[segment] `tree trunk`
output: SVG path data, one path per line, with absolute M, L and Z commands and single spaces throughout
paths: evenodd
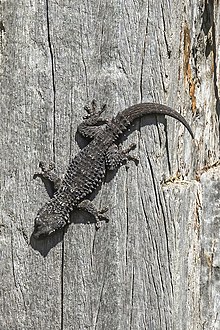
M 220 262 L 220 228 L 219 105 L 219 77 L 220 63 L 217 55 L 220 45 L 220 9 L 218 1 L 198 0 L 188 1 L 95 1 L 1 0 L 0 42 L 1 112 L 1 207 L 0 230 L 1 279 L 0 290 L 0 326 L 1 330 L 16 329 L 112 329 L 220 329 L 220 298 L 219 294 Z M 195 135 L 195 141 L 178 121 L 164 116 L 148 116 L 135 123 L 123 146 L 136 141 L 139 164 L 132 163 L 119 169 L 115 175 L 109 174 L 94 198 L 94 203 L 99 207 L 109 206 L 110 223 L 104 223 L 97 232 L 94 223 L 87 224 L 88 214 L 73 212 L 72 223 L 66 230 L 39 242 L 32 241 L 34 219 L 38 210 L 49 198 L 40 180 L 33 180 L 33 175 L 38 169 L 39 160 L 54 161 L 61 175 L 65 170 L 71 157 L 78 152 L 81 141 L 75 133 L 85 113 L 83 106 L 95 98 L 100 104 L 107 103 L 106 117 L 110 118 L 125 107 L 142 102 L 159 102 L 173 107 L 187 119 Z

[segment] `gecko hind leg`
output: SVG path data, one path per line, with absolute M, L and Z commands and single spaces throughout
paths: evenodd
M 41 167 L 41 172 L 38 172 L 34 174 L 33 178 L 35 179 L 38 177 L 41 179 L 44 184 L 49 196 L 52 198 L 55 192 L 59 189 L 61 182 L 61 178 L 59 178 L 56 172 L 55 166 L 56 165 L 52 162 L 48 164 L 45 162 L 41 161 L 39 164 L 40 169 Z
M 107 166 L 109 170 L 113 170 L 120 166 L 121 166 L 129 160 L 131 160 L 135 162 L 136 163 L 139 161 L 138 158 L 133 156 L 129 154 L 130 151 L 135 149 L 136 148 L 136 144 L 135 143 L 131 143 L 127 148 L 123 150 L 121 147 L 114 144 L 109 148 L 106 157 L 106 166 Z
M 96 223 L 96 229 L 99 229 L 100 227 L 100 222 L 101 220 L 105 220 L 107 223 L 109 220 L 109 218 L 103 214 L 105 213 L 109 210 L 108 209 L 107 207 L 100 210 L 97 209 L 93 203 L 89 200 L 85 200 L 83 201 L 77 205 L 77 209 L 81 210 L 85 210 L 86 211 L 92 215 L 94 216 Z

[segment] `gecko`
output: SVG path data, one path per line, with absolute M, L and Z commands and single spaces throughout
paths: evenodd
M 193 139 L 194 136 L 191 128 L 183 116 L 175 110 L 167 106 L 156 103 L 142 103 L 133 105 L 120 112 L 110 120 L 101 117 L 106 107 L 104 106 L 97 110 L 96 102 L 92 102 L 91 107 L 85 107 L 87 114 L 82 122 L 76 130 L 83 136 L 91 140 L 86 147 L 85 147 L 71 160 L 63 179 L 60 179 L 56 173 L 54 164 L 47 164 L 41 161 L 39 165 L 42 171 L 39 173 L 35 173 L 34 178 L 39 177 L 43 180 L 47 180 L 53 185 L 54 191 L 51 195 L 51 199 L 40 208 L 35 219 L 33 235 L 35 239 L 41 239 L 63 228 L 70 223 L 70 214 L 75 208 L 82 209 L 90 213 L 94 217 L 97 228 L 99 228 L 101 220 L 109 220 L 105 214 L 108 209 L 104 208 L 99 211 L 87 197 L 100 185 L 105 175 L 107 170 L 113 170 L 130 160 L 135 159 L 128 153 L 136 147 L 134 143 L 129 145 L 126 150 L 116 144 L 120 136 L 128 130 L 134 120 L 150 114 L 157 115 L 168 115 L 180 121 L 186 128 Z

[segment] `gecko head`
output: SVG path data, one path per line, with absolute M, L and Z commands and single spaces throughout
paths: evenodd
M 66 224 L 66 222 L 63 214 L 59 213 L 51 213 L 41 209 L 38 213 L 36 218 L 35 219 L 33 237 L 36 239 L 40 239 L 46 237 L 50 235 L 56 231 L 63 228 Z

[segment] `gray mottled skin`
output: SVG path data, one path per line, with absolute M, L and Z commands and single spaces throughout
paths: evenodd
M 172 116 L 181 122 L 187 129 L 193 138 L 192 130 L 184 118 L 176 111 L 164 105 L 152 103 L 145 103 L 134 105 L 117 114 L 111 121 L 104 119 L 100 116 L 104 109 L 96 113 L 94 102 L 92 108 L 86 108 L 88 114 L 78 128 L 78 132 L 84 136 L 92 139 L 90 143 L 75 156 L 70 163 L 63 180 L 60 180 L 56 175 L 52 166 L 47 167 L 42 162 L 40 166 L 43 172 L 35 174 L 35 177 L 39 176 L 43 179 L 47 179 L 54 184 L 55 192 L 51 199 L 40 209 L 35 220 L 34 237 L 38 239 L 49 235 L 55 231 L 64 227 L 69 221 L 69 215 L 73 208 L 85 209 L 93 215 L 98 223 L 100 218 L 107 218 L 103 215 L 107 209 L 98 211 L 90 201 L 85 198 L 90 194 L 101 182 L 106 172 L 106 168 L 113 169 L 121 165 L 123 162 L 132 157 L 128 155 L 129 151 L 136 146 L 132 145 L 126 150 L 121 149 L 113 143 L 118 140 L 119 136 L 123 134 L 135 119 L 150 114 L 160 114 Z

